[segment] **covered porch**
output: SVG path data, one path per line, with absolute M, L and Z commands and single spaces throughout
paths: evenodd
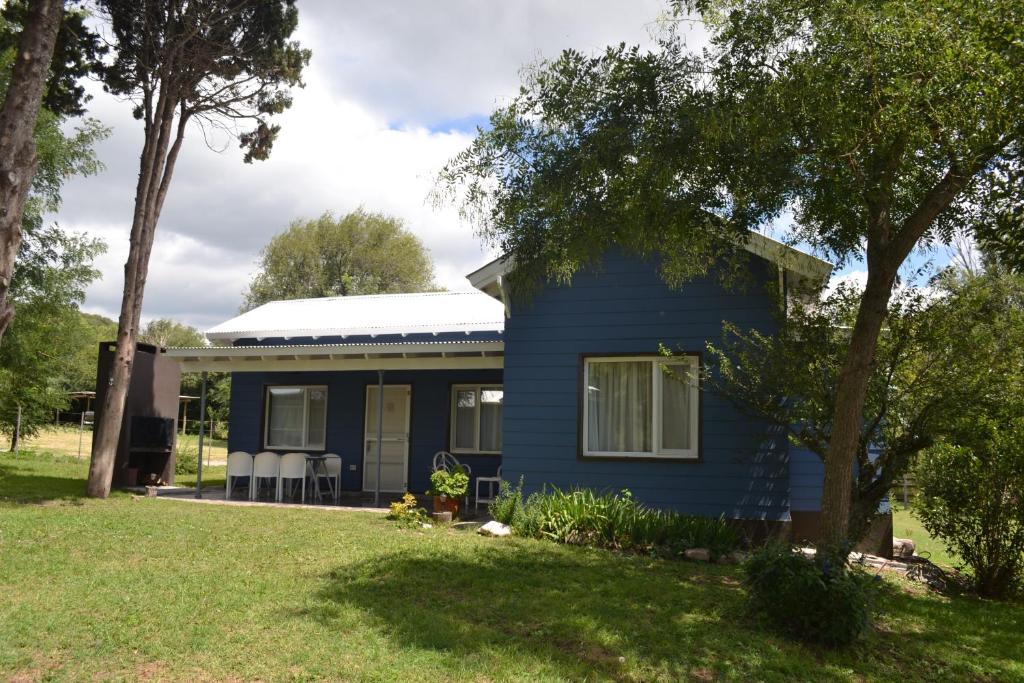
M 321 502 L 355 506 L 381 506 L 408 491 L 419 495 L 429 489 L 435 454 L 447 450 L 470 469 L 470 495 L 475 494 L 477 477 L 497 477 L 501 463 L 501 428 L 503 405 L 503 341 L 493 335 L 463 334 L 458 338 L 410 334 L 401 339 L 366 339 L 351 342 L 317 343 L 315 339 L 301 339 L 291 343 L 251 343 L 236 346 L 169 349 L 166 354 L 180 365 L 182 372 L 198 372 L 205 376 L 201 412 L 205 410 L 205 379 L 210 372 L 229 372 L 232 378 L 227 452 L 334 454 L 340 457 L 340 495 L 336 501 L 326 495 Z M 201 474 L 195 497 L 212 495 L 202 489 Z

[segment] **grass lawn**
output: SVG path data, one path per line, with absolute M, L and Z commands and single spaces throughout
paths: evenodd
M 893 507 L 893 534 L 897 537 L 914 540 L 917 553 L 929 558 L 933 563 L 947 567 L 953 567 L 959 564 L 959 559 L 947 548 L 943 542 L 930 536 L 908 506 L 896 503 Z
M 1024 606 L 936 596 L 905 584 L 886 581 L 878 624 L 868 638 L 847 651 L 831 651 L 792 643 L 767 631 L 745 615 L 738 568 L 663 561 L 523 539 L 488 539 L 451 529 L 407 530 L 373 513 L 206 505 L 117 494 L 105 502 L 81 499 L 85 464 L 75 459 L 0 455 L 0 679 L 31 680 L 133 679 L 166 680 L 355 680 L 359 681 L 654 680 L 1024 680 L 1020 633 L 1024 632 Z

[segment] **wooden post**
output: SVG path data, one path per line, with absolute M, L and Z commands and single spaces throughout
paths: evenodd
M 78 457 L 81 458 L 82 456 L 82 449 L 84 429 L 84 424 L 85 416 L 87 411 L 82 411 L 80 415 L 80 431 L 78 449 Z
M 19 449 L 21 421 L 22 417 L 22 408 L 20 404 L 17 407 L 16 422 L 15 429 L 11 446 L 11 451 L 17 455 Z
M 196 489 L 195 498 L 202 498 L 202 453 L 204 442 L 204 430 L 207 388 L 207 379 L 208 375 L 207 371 L 202 371 L 202 379 L 200 403 L 200 414 L 198 438 L 198 450 Z
M 377 427 L 376 431 L 377 437 L 377 457 L 376 480 L 374 499 L 374 507 L 379 507 L 379 503 L 381 482 L 380 483 L 382 464 L 382 429 L 384 402 L 384 370 L 378 370 L 378 406 Z

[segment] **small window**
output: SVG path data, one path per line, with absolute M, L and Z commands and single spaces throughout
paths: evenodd
M 266 398 L 265 447 L 279 449 L 289 448 L 319 450 L 325 450 L 327 388 L 323 386 L 273 386 L 267 388 Z
M 699 383 L 698 380 L 699 362 L 696 356 L 680 358 L 626 357 L 588 358 L 584 361 L 583 406 L 583 455 L 599 457 L 653 457 L 698 458 Z
M 456 385 L 452 389 L 451 431 L 450 450 L 454 452 L 500 454 L 502 447 L 502 425 L 503 387 L 499 385 Z

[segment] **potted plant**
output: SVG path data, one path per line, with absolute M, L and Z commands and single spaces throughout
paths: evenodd
M 431 489 L 428 493 L 433 496 L 434 503 L 433 507 L 435 512 L 451 511 L 453 517 L 457 514 L 459 507 L 459 501 L 467 495 L 469 484 L 469 477 L 465 469 L 460 466 L 449 471 L 441 469 L 433 472 L 431 476 Z

